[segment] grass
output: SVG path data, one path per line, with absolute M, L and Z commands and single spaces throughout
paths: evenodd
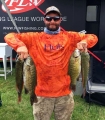
M 1 93 L 2 101 L 2 106 L 0 108 L 0 120 L 33 120 L 32 108 L 29 101 L 29 96 L 24 94 L 24 90 L 23 92 L 22 95 L 22 100 L 20 104 L 17 103 L 17 94 L 15 84 L 15 72 L 13 71 L 12 77 L 10 74 L 7 76 L 7 80 L 4 80 L 4 77 L 0 77 L 0 90 L 2 94 Z M 92 103 L 90 107 L 89 104 L 85 102 L 86 101 L 79 96 L 74 96 L 75 104 L 74 112 L 73 113 L 72 120 L 105 120 L 105 108 L 104 106 L 100 106 L 93 104 Z M 54 115 L 52 114 L 51 120 L 54 120 Z

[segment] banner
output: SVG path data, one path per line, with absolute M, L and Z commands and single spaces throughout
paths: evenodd
M 43 30 L 45 26 L 43 20 L 45 11 L 47 7 L 51 6 L 55 6 L 60 10 L 62 14 L 62 18 L 61 27 L 68 31 L 72 30 L 76 31 L 80 31 L 85 29 L 85 14 L 84 9 L 87 8 L 83 5 L 85 5 L 85 2 L 79 2 L 79 4 L 73 0 L 66 0 L 66 2 L 63 0 L 5 0 L 5 2 L 17 25 L 20 32 L 38 32 L 43 31 Z M 0 0 L 0 39 L 0 43 L 4 43 L 4 36 L 9 33 L 12 32 L 17 32 L 15 27 L 13 26 L 12 22 L 7 13 L 5 8 L 1 2 Z M 78 12 L 76 9 L 81 6 L 82 6 L 80 10 Z M 82 18 L 77 16 L 80 14 L 82 14 Z

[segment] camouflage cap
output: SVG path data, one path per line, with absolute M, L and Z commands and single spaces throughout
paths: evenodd
M 47 8 L 45 13 L 45 17 L 49 12 L 51 12 L 55 11 L 56 12 L 61 16 L 61 14 L 58 8 L 54 6 L 51 6 Z

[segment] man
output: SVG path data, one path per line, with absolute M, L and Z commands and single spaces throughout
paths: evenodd
M 68 65 L 70 57 L 73 51 L 77 48 L 83 52 L 86 48 L 90 48 L 94 46 L 97 42 L 98 41 L 96 36 L 92 34 L 82 34 L 75 32 L 68 31 L 70 32 L 60 30 L 61 16 L 59 9 L 54 6 L 52 6 L 48 8 L 47 7 L 46 12 L 44 18 L 45 27 L 44 32 L 40 32 L 40 33 L 36 32 L 20 33 L 21 34 L 15 33 L 11 33 L 7 34 L 4 38 L 7 43 L 20 55 L 20 59 L 22 59 L 27 58 L 28 54 L 31 56 L 34 61 L 36 67 L 37 73 L 37 86 L 35 92 L 37 96 L 38 100 L 38 102 L 33 104 L 33 111 L 34 119 L 37 120 L 50 120 L 53 111 L 56 120 L 70 120 L 73 111 L 74 105 L 73 94 L 71 89 L 69 89 L 70 81 L 71 83 L 70 76 L 66 73 L 68 73 Z

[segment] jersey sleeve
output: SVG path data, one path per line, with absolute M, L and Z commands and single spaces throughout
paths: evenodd
M 98 39 L 96 35 L 92 34 L 87 34 L 76 32 L 68 32 L 69 38 L 72 38 L 72 41 L 71 41 L 74 46 L 76 47 L 77 43 L 80 42 L 86 42 L 87 44 L 87 48 L 90 48 L 94 46 L 98 41 Z
M 11 33 L 7 34 L 4 38 L 5 42 L 10 46 L 16 51 L 18 47 L 25 46 L 29 49 L 32 45 L 32 41 L 38 38 L 35 38 L 38 36 L 36 34 L 38 33 L 29 32 L 27 33 Z

